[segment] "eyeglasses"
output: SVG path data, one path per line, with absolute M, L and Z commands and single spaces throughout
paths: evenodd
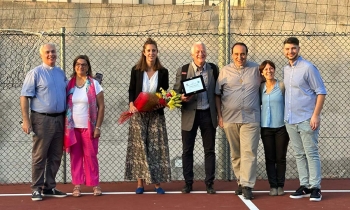
M 83 64 L 78 63 L 74 66 L 80 67 L 78 66 L 83 67 L 87 67 L 89 65 L 85 63 Z

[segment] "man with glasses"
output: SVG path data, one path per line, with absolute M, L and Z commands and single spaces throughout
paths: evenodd
M 66 85 L 67 79 L 63 70 L 55 65 L 57 57 L 55 44 L 48 43 L 40 46 L 40 53 L 43 63 L 27 73 L 21 91 L 20 102 L 23 121 L 22 130 L 27 134 L 32 133 L 33 142 L 32 153 L 32 200 L 37 201 L 42 200 L 42 195 L 54 197 L 64 197 L 68 195 L 56 189 L 56 185 L 55 178 L 60 165 L 63 152 L 64 120 L 64 116 L 66 103 Z

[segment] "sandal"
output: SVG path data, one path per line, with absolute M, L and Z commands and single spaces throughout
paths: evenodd
M 75 186 L 73 189 L 73 191 L 72 196 L 75 197 L 80 197 L 81 195 L 81 193 L 80 186 Z
M 102 195 L 102 192 L 100 186 L 97 186 L 93 187 L 93 192 L 94 190 L 93 194 L 94 196 L 98 196 Z

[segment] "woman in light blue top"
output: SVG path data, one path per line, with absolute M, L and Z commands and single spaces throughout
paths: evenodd
M 261 138 L 263 142 L 265 155 L 266 169 L 270 186 L 270 190 L 269 195 L 273 196 L 285 194 L 283 189 L 285 181 L 286 163 L 286 159 L 287 149 L 289 141 L 289 137 L 284 124 L 284 84 L 275 79 L 275 65 L 272 61 L 266 60 L 259 66 L 260 72 L 267 82 L 262 83 L 260 88 L 262 105 L 261 108 Z

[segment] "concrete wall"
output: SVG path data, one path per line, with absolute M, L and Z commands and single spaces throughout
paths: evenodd
M 66 27 L 68 32 L 111 33 L 189 33 L 218 33 L 220 13 L 222 2 L 213 6 L 185 5 L 152 4 L 148 5 L 131 4 L 103 4 L 69 3 L 17 2 L 10 2 L 1 0 L 0 5 L 1 10 L 0 17 L 0 29 L 20 29 L 34 32 L 45 31 L 59 32 L 61 27 Z M 230 10 L 231 32 L 238 33 L 294 33 L 298 32 L 317 33 L 321 32 L 334 33 L 349 33 L 348 19 L 349 1 L 325 0 L 302 0 L 298 1 L 270 0 L 254 0 L 252 1 L 238 1 L 244 6 L 232 6 Z M 239 5 L 234 0 L 230 2 Z

